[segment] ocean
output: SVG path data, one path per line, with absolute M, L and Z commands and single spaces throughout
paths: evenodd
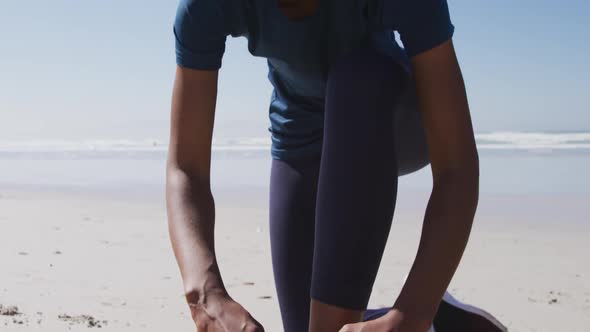
M 153 190 L 161 192 L 165 182 L 165 166 L 167 142 L 157 140 L 84 140 L 76 141 L 54 140 L 30 140 L 26 141 L 0 141 L 0 193 L 5 188 L 25 188 L 35 190 L 67 189 L 93 191 L 141 192 Z M 484 195 L 570 195 L 581 199 L 590 198 L 590 132 L 550 133 L 536 132 L 496 132 L 477 134 L 477 141 L 480 158 L 480 192 Z M 245 190 L 264 192 L 268 189 L 270 164 L 270 139 L 266 138 L 214 139 L 212 170 L 212 184 L 216 192 L 239 192 Z M 400 178 L 400 190 L 418 193 L 428 192 L 431 185 L 430 170 L 427 168 Z

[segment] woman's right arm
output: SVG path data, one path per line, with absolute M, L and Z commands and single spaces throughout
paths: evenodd
M 210 188 L 210 173 L 211 145 L 217 90 L 218 71 L 199 71 L 178 67 L 173 92 L 169 150 L 166 175 L 166 192 L 169 229 L 175 255 L 180 268 L 184 284 L 184 290 L 188 300 L 197 301 L 211 291 L 224 291 L 223 285 L 215 258 L 214 245 L 214 203 Z
M 262 327 L 238 304 L 229 297 L 222 281 L 215 254 L 214 237 L 215 209 L 210 183 L 211 146 L 217 93 L 218 70 L 195 70 L 177 66 L 172 102 L 170 140 L 166 176 L 166 195 L 169 230 L 175 256 L 179 265 L 184 285 L 185 295 L 198 330 L 210 332 L 225 331 L 262 331 Z

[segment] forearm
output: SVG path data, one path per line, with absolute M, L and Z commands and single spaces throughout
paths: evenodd
M 175 256 L 182 275 L 185 293 L 189 302 L 200 301 L 207 292 L 224 289 L 215 255 L 214 242 L 214 227 L 215 213 L 214 202 L 208 182 L 197 180 L 180 169 L 168 166 L 166 192 L 169 230 Z
M 449 284 L 461 259 L 469 237 L 478 199 L 478 174 L 474 166 L 466 173 L 457 172 L 449 176 L 443 176 L 435 182 L 425 215 L 419 248 L 412 268 L 405 284 L 396 302 L 395 307 L 408 314 L 420 317 L 433 317 L 436 311 L 441 299 Z

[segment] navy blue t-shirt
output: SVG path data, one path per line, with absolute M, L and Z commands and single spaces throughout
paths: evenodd
M 299 21 L 291 21 L 281 12 L 276 0 L 180 0 L 174 25 L 177 64 L 183 67 L 202 70 L 218 70 L 221 66 L 227 36 L 238 37 L 243 36 L 248 39 L 248 50 L 252 55 L 267 58 L 269 79 L 273 87 L 269 111 L 273 158 L 287 160 L 318 155 L 321 151 L 323 123 L 325 86 L 329 67 L 334 59 L 365 43 L 371 43 L 377 49 L 389 55 L 403 67 L 409 71 L 409 58 L 439 45 L 452 37 L 454 30 L 450 17 L 446 0 L 321 0 L 314 14 Z M 399 32 L 404 48 L 400 47 L 395 40 L 394 31 Z

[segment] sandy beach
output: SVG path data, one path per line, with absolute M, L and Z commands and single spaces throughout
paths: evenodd
M 323 128 L 339 127 L 341 110 L 360 120 L 377 108 L 401 101 L 397 89 L 414 87 L 431 152 L 446 151 L 455 156 L 474 133 L 479 163 L 479 204 L 470 240 L 448 291 L 460 301 L 487 310 L 512 332 L 590 332 L 590 114 L 589 110 L 590 46 L 589 1 L 423 1 L 345 1 L 293 0 L 283 9 L 265 0 L 243 0 L 106 1 L 0 1 L 0 67 L 0 332 L 122 331 L 127 332 L 195 332 L 169 236 L 164 190 L 169 146 L 187 145 L 186 153 L 197 156 L 208 139 L 197 144 L 193 140 L 211 134 L 211 180 L 216 209 L 216 252 L 223 280 L 231 296 L 264 325 L 266 332 L 283 332 L 271 261 L 268 208 L 271 160 L 305 157 L 323 142 Z M 393 224 L 367 309 L 392 307 L 414 260 L 433 179 L 430 166 L 400 178 Z M 393 152 L 358 139 L 366 134 L 384 137 L 385 124 L 350 122 L 342 138 L 328 144 L 371 167 Z M 373 68 L 373 63 L 346 64 L 352 51 L 372 45 L 380 56 L 405 65 L 391 70 L 394 83 L 381 69 L 355 73 L 355 69 Z M 402 146 L 412 151 L 413 140 L 394 142 L 398 154 Z M 364 160 L 359 147 L 376 154 Z M 330 65 L 344 63 L 342 76 Z M 371 197 L 374 192 L 343 193 Z M 351 176 L 371 174 L 364 168 Z M 370 92 L 370 84 L 384 85 Z M 349 181 L 340 171 L 337 180 Z M 412 129 L 395 125 L 395 131 Z
M 0 259 L 2 263 L 0 278 L 0 331 L 83 331 L 93 327 L 108 331 L 194 331 L 182 294 L 182 286 L 167 235 L 166 215 L 162 191 L 144 193 L 49 189 L 39 190 L 13 188 L 0 191 Z M 590 269 L 587 263 L 589 225 L 586 220 L 559 220 L 560 211 L 570 211 L 562 219 L 583 215 L 584 203 L 573 199 L 555 200 L 551 197 L 489 197 L 483 197 L 467 252 L 449 290 L 461 300 L 482 307 L 494 314 L 512 331 L 587 331 L 590 326 Z M 217 195 L 218 215 L 216 241 L 222 275 L 231 295 L 248 309 L 271 332 L 282 331 L 271 269 L 265 192 L 261 190 L 256 193 L 225 192 Z M 427 194 L 401 195 L 385 255 L 371 298 L 370 307 L 381 307 L 392 303 L 413 258 L 418 240 L 423 207 Z M 534 219 L 516 222 L 514 218 L 525 218 L 535 215 Z

